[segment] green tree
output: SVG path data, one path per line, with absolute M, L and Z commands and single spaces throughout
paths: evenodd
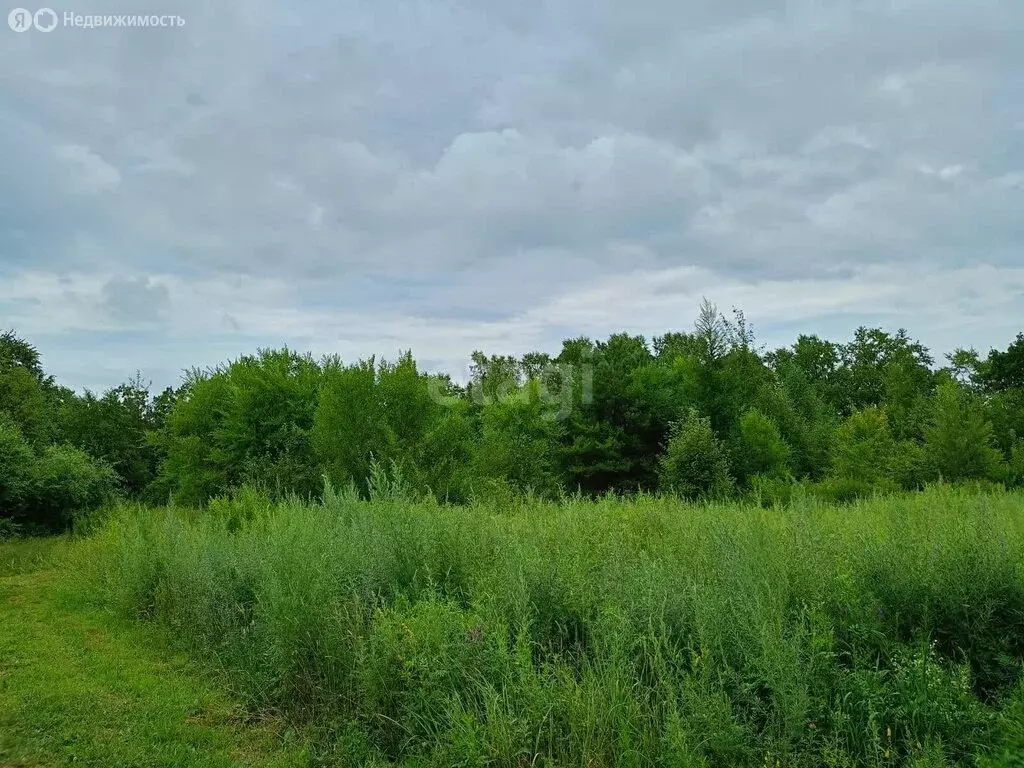
M 64 432 L 59 418 L 64 404 L 74 400 L 74 392 L 58 387 L 42 368 L 39 354 L 34 346 L 9 331 L 0 335 L 0 516 L 15 520 L 31 529 L 56 530 L 69 524 L 77 513 L 90 510 L 108 501 L 118 489 L 118 478 L 109 466 L 68 445 L 55 445 Z
M 636 440 L 633 471 L 638 487 L 653 489 L 658 485 L 659 460 L 668 437 L 671 424 L 685 415 L 687 404 L 700 403 L 697 377 L 700 362 L 693 355 L 680 355 L 673 358 L 660 358 L 631 372 L 628 394 L 631 401 L 627 417 Z
M 207 371 L 193 370 L 188 373 L 172 411 L 168 414 L 163 428 L 153 435 L 153 441 L 166 456 L 151 492 L 153 496 L 165 501 L 170 497 L 184 504 L 201 504 L 214 496 L 225 493 L 232 484 L 231 455 L 216 444 L 231 393 L 231 384 L 227 366 Z
M 70 526 L 77 515 L 98 509 L 113 500 L 119 489 L 119 479 L 114 470 L 103 462 L 97 460 L 80 450 L 68 445 L 51 445 L 44 448 L 34 464 L 33 477 L 32 522 L 53 530 Z
M 417 450 L 425 434 L 435 419 L 437 404 L 432 400 L 427 377 L 420 373 L 411 352 L 405 352 L 394 364 L 384 361 L 380 364 L 377 377 L 380 402 L 385 421 L 395 438 L 396 453 L 393 460 L 415 472 Z
M 478 457 L 479 477 L 497 479 L 520 491 L 531 491 L 544 496 L 554 496 L 560 487 L 558 467 L 555 460 L 555 449 L 559 440 L 560 424 L 555 418 L 552 407 L 542 401 L 538 382 L 530 381 L 522 390 L 510 394 L 500 401 L 487 405 L 483 410 L 482 438 Z
M 92 456 L 103 460 L 112 467 L 121 479 L 125 491 L 133 496 L 142 497 L 155 479 L 163 453 L 149 436 L 161 426 L 163 415 L 158 413 L 149 393 L 149 388 L 137 374 L 135 379 L 108 391 L 99 397 L 86 390 L 85 396 L 68 398 L 59 408 L 62 436 L 71 444 Z
M 626 446 L 628 438 L 621 425 L 606 418 L 615 406 L 609 407 L 609 399 L 613 404 L 617 398 L 614 392 L 608 397 L 605 385 L 611 382 L 615 363 L 605 363 L 602 377 L 599 382 L 595 369 L 602 364 L 603 350 L 589 338 L 580 337 L 563 341 L 562 350 L 554 361 L 567 372 L 572 393 L 570 398 L 571 408 L 563 422 L 558 450 L 558 461 L 565 484 L 570 490 L 594 494 L 605 492 L 629 475 L 630 467 Z M 619 382 L 612 385 L 613 390 L 629 384 Z M 626 351 L 631 344 L 627 343 L 617 346 Z
M 840 350 L 837 345 L 813 335 L 800 335 L 792 347 L 780 349 L 768 355 L 767 363 L 781 376 L 787 373 L 791 378 L 799 379 L 802 387 L 812 388 L 823 401 L 829 405 L 834 413 L 839 411 L 841 398 L 839 378 L 840 358 Z
M 694 338 L 700 340 L 701 350 L 691 364 L 695 363 L 691 398 L 687 402 L 709 417 L 715 433 L 724 440 L 735 436 L 741 416 L 750 408 L 756 407 L 762 402 L 765 391 L 775 385 L 775 376 L 755 347 L 754 333 L 740 310 L 733 310 L 734 319 L 731 321 L 720 315 L 716 307 L 705 299 L 696 322 Z
M 678 332 L 669 332 L 661 336 L 655 337 L 653 341 L 654 353 L 659 361 L 670 363 L 679 357 L 695 357 L 700 355 L 704 348 L 704 342 L 694 334 Z
M 1004 479 L 1008 487 L 1020 487 L 1024 486 L 1024 440 L 1020 440 L 1011 448 L 1009 459 L 1006 466 Z
M 323 484 L 313 453 L 311 434 L 320 381 L 320 367 L 308 356 L 284 350 L 264 350 L 210 371 L 192 371 L 177 396 L 172 410 L 154 442 L 167 453 L 155 490 L 166 498 L 166 493 L 185 503 L 199 504 L 242 484 L 260 485 L 272 493 L 316 494 Z
M 995 349 L 991 350 L 987 359 L 980 369 L 978 378 L 985 389 L 990 392 L 1000 392 L 1010 390 L 1024 390 L 1024 332 L 1018 334 L 1014 342 L 1010 344 L 1005 352 L 1001 352 Z
M 806 372 L 792 356 L 783 354 L 772 359 L 776 380 L 775 386 L 764 388 L 758 407 L 777 424 L 783 437 L 790 449 L 790 463 L 794 474 L 799 477 L 818 479 L 829 469 L 829 458 L 836 422 L 835 409 L 828 404 L 820 383 L 810 381 Z
M 66 445 L 48 445 L 37 449 L 24 438 L 19 428 L 8 418 L 0 415 L 0 517 L 9 519 L 32 530 L 56 531 L 69 525 L 77 514 L 98 508 L 112 499 L 118 490 L 118 479 L 112 469 L 81 451 Z
M 475 449 L 473 405 L 447 377 L 421 374 L 411 353 L 406 351 L 395 363 L 367 361 L 345 367 L 336 358 L 325 365 L 313 427 L 313 445 L 317 462 L 335 487 L 354 483 L 363 495 L 368 495 L 375 466 L 378 473 L 400 471 L 405 489 L 419 493 L 431 492 L 441 500 L 467 501 L 472 484 Z
M 10 331 L 0 334 L 0 414 L 6 414 L 7 418 L 16 425 L 26 438 L 37 443 L 47 442 L 48 437 L 49 403 L 48 395 L 53 386 L 53 380 L 44 373 L 37 348 Z
M 842 365 L 839 371 L 839 409 L 846 416 L 854 410 L 875 406 L 887 405 L 891 410 L 895 408 L 909 408 L 916 395 L 929 393 L 933 384 L 931 368 L 934 361 L 927 349 L 918 342 L 911 340 L 905 330 L 901 329 L 894 335 L 881 329 L 860 327 L 855 333 L 853 341 L 839 348 Z
M 751 408 L 746 411 L 740 419 L 735 437 L 730 447 L 730 464 L 737 479 L 742 484 L 747 484 L 754 475 L 766 475 L 780 477 L 787 475 L 790 451 L 777 426 L 765 415 L 758 410 Z
M 472 401 L 478 406 L 499 401 L 517 389 L 522 380 L 522 370 L 520 362 L 513 356 L 494 356 L 488 357 L 481 351 L 472 352 L 471 379 L 469 386 L 469 394 Z
M 992 423 L 995 443 L 1008 459 L 1013 448 L 1020 440 L 1024 439 L 1024 389 L 1008 389 L 984 395 L 983 399 L 987 416 Z
M 686 417 L 672 425 L 669 439 L 660 463 L 660 489 L 689 499 L 710 498 L 728 495 L 733 489 L 734 485 L 725 448 L 715 436 L 709 419 L 691 410 Z
M 714 303 L 703 297 L 694 326 L 694 337 L 700 341 L 700 352 L 708 362 L 722 358 L 730 348 L 731 329 L 726 319 L 721 314 Z
M 553 362 L 550 355 L 542 352 L 534 351 L 525 354 L 519 362 L 519 369 L 527 380 L 539 378 L 546 370 L 552 366 Z
M 932 407 L 932 415 L 925 429 L 924 449 L 927 462 L 932 473 L 950 481 L 970 479 L 994 479 L 999 476 L 1002 456 L 993 445 L 994 439 L 992 424 L 987 420 L 984 408 L 978 397 L 951 379 L 946 379 L 937 388 Z
M 606 468 L 618 467 L 604 477 L 605 488 L 628 492 L 637 490 L 654 481 L 654 463 L 658 449 L 657 434 L 651 432 L 651 424 L 642 393 L 636 386 L 638 372 L 651 365 L 654 360 L 644 337 L 625 334 L 614 334 L 606 341 L 597 343 L 592 361 L 593 379 L 592 403 L 581 410 L 581 414 L 588 414 L 595 420 L 605 425 L 606 434 L 614 435 L 619 462 L 605 463 Z
M 306 496 L 318 493 L 323 484 L 313 456 L 311 434 L 320 380 L 320 368 L 310 357 L 285 348 L 278 350 L 260 350 L 257 355 L 244 357 L 232 364 L 228 371 L 230 385 L 227 398 L 223 405 L 223 419 L 215 435 L 218 451 L 223 451 L 232 485 L 245 484 L 259 485 L 272 493 L 296 493 Z
M 946 358 L 949 363 L 947 370 L 949 375 L 961 385 L 971 387 L 978 383 L 978 377 L 983 364 L 976 350 L 972 349 L 957 348 L 952 352 L 947 354 Z
M 34 471 L 36 458 L 32 447 L 12 420 L 0 412 L 0 517 L 17 520 L 27 518 L 32 505 Z
M 881 408 L 870 406 L 853 412 L 836 428 L 836 438 L 832 448 L 832 475 L 876 486 L 891 485 L 891 466 L 895 455 L 897 444 L 891 432 L 885 411 Z
M 477 438 L 470 412 L 470 405 L 466 400 L 453 397 L 444 403 L 433 406 L 431 410 L 432 416 L 417 447 L 413 460 L 417 470 L 416 477 L 417 487 L 425 491 L 430 491 L 437 499 L 454 503 L 466 502 L 471 498 L 475 473 L 474 468 L 477 450 Z
M 338 360 L 326 365 L 315 415 L 312 435 L 314 450 L 318 463 L 334 485 L 338 488 L 353 482 L 365 494 L 369 493 L 371 461 L 375 459 L 386 464 L 396 458 L 397 439 L 388 422 L 385 412 L 385 405 L 376 384 L 376 362 L 372 359 L 345 367 Z

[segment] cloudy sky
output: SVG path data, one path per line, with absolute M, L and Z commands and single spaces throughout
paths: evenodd
M 907 329 L 941 354 L 955 346 L 1005 346 L 1024 323 L 1024 5 L 1020 0 L 420 0 L 276 0 L 81 0 L 56 14 L 178 13 L 184 28 L 0 31 L 0 328 L 12 327 L 39 345 L 48 368 L 70 387 L 114 386 L 138 369 L 158 386 L 177 382 L 182 369 L 281 344 L 350 358 L 410 348 L 427 367 L 464 375 L 470 352 L 557 351 L 562 337 L 626 331 L 648 334 L 691 327 L 701 297 L 744 309 L 763 343 L 784 344 L 803 331 L 845 339 L 858 324 Z

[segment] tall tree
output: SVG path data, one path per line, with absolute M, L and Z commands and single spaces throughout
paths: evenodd
M 927 349 L 918 342 L 911 340 L 905 330 L 901 329 L 894 335 L 881 329 L 861 327 L 857 329 L 851 342 L 841 347 L 840 354 L 842 365 L 839 371 L 839 400 L 837 404 L 842 415 L 847 415 L 858 409 L 887 404 L 891 407 L 909 408 L 915 397 L 929 393 L 933 383 L 931 368 L 934 361 Z M 886 393 L 893 399 L 886 404 Z
M 481 406 L 501 400 L 518 388 L 522 381 L 522 372 L 519 360 L 512 356 L 503 356 L 493 355 L 489 357 L 479 350 L 472 353 L 471 378 L 469 392 L 471 399 L 476 405 Z
M 311 435 L 320 381 L 320 367 L 309 356 L 285 350 L 261 350 L 254 356 L 247 356 L 212 370 L 191 372 L 176 397 L 173 408 L 155 442 L 167 455 L 154 490 L 165 498 L 168 493 L 184 503 L 200 503 L 244 483 L 259 484 L 272 493 L 314 494 L 320 490 L 322 481 L 314 457 Z

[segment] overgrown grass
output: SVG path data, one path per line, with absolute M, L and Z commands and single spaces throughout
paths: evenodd
M 274 505 L 249 492 L 207 511 L 124 509 L 81 551 L 83 587 L 106 605 L 159 624 L 187 651 L 215 662 L 253 712 L 283 712 L 319 730 L 348 764 L 559 766 L 885 766 L 1010 765 L 1024 745 L 1024 572 L 1024 494 L 973 494 L 947 489 L 838 507 L 800 498 L 784 510 L 738 505 L 687 506 L 661 498 L 459 507 L 387 499 L 368 502 L 334 494 L 322 505 L 297 502 Z

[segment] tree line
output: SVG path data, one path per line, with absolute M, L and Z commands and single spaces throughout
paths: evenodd
M 365 497 L 384 487 L 454 503 L 528 493 L 553 499 L 563 494 L 666 492 L 694 499 L 748 494 L 767 502 L 785 502 L 798 488 L 836 500 L 901 489 L 912 490 L 937 481 L 977 481 L 1012 486 L 1024 484 L 1024 332 L 1004 350 L 954 350 L 939 365 L 928 350 L 905 332 L 860 327 L 846 343 L 801 334 L 791 346 L 769 351 L 760 346 L 740 310 L 727 317 L 706 300 L 691 331 L 667 333 L 652 339 L 621 333 L 597 341 L 583 337 L 566 340 L 556 356 L 536 351 L 521 357 L 474 352 L 469 382 L 420 371 L 410 351 L 391 362 L 372 359 L 346 363 L 335 356 L 320 359 L 285 348 L 262 350 L 210 369 L 188 371 L 179 387 L 155 393 L 138 377 L 106 392 L 77 394 L 46 375 L 35 347 L 12 331 L 0 335 L 0 526 L 60 528 L 76 513 L 123 495 L 154 504 L 200 505 L 242 486 L 257 486 L 274 495 L 318 496 L 325 488 L 351 486 Z

